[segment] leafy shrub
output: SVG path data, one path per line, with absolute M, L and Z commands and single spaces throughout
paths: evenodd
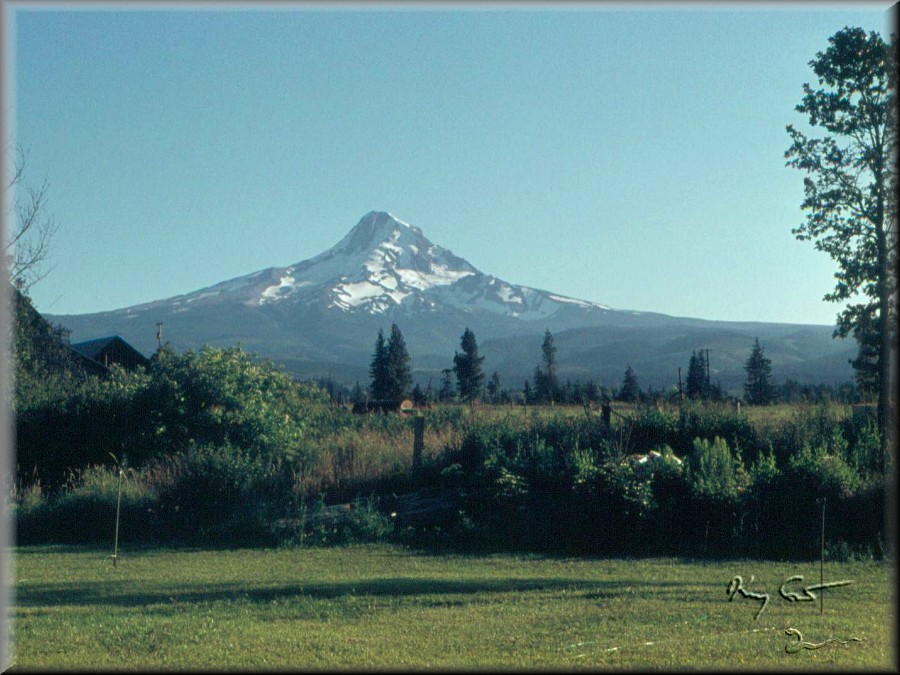
M 839 455 L 822 446 L 812 447 L 807 445 L 802 448 L 801 452 L 790 458 L 785 472 L 786 476 L 809 487 L 809 491 L 820 497 L 835 499 L 852 495 L 861 485 L 859 474 Z
M 728 406 L 720 404 L 692 403 L 682 407 L 678 422 L 678 434 L 674 446 L 677 452 L 688 454 L 693 447 L 694 439 L 698 438 L 711 441 L 718 437 L 725 441 L 735 454 L 752 463 L 767 447 L 764 440 L 745 416 L 737 413 Z
M 677 413 L 659 409 L 654 406 L 644 405 L 637 408 L 634 420 L 630 427 L 628 439 L 629 443 L 629 452 L 645 453 L 654 448 L 675 444 L 677 440 L 679 418 Z
M 18 473 L 22 476 L 36 472 L 49 489 L 57 488 L 65 482 L 67 471 L 111 462 L 110 449 L 141 447 L 141 426 L 145 418 L 142 411 L 134 406 L 135 397 L 146 387 L 149 380 L 146 374 L 140 372 L 130 373 L 115 365 L 106 379 L 90 378 L 68 392 L 64 399 L 19 412 L 16 417 L 16 442 Z
M 679 462 L 670 447 L 664 446 L 659 449 L 662 458 L 653 463 L 650 482 L 655 508 L 650 515 L 653 547 L 655 552 L 668 555 L 696 553 L 689 536 L 690 523 L 686 520 L 692 501 L 692 490 L 684 464 Z
M 128 470 L 120 477 L 118 471 L 100 466 L 92 466 L 82 470 L 70 473 L 69 479 L 57 495 L 29 503 L 23 502 L 16 510 L 17 542 L 21 544 L 50 542 L 63 543 L 95 544 L 112 548 L 115 534 L 115 522 L 121 484 L 119 542 L 143 542 L 152 539 L 155 528 L 153 510 L 156 504 L 156 497 L 137 472 Z
M 804 447 L 824 447 L 830 452 L 846 453 L 847 447 L 844 431 L 843 415 L 840 408 L 830 403 L 819 403 L 821 404 L 799 406 L 795 416 L 772 433 L 772 443 L 779 468 L 785 466 L 790 458 L 801 452 Z
M 830 453 L 826 447 L 811 447 L 806 445 L 786 463 L 771 480 L 754 484 L 751 498 L 753 505 L 753 528 L 759 537 L 765 537 L 765 541 L 756 543 L 769 555 L 793 559 L 808 559 L 817 557 L 819 553 L 822 501 L 826 504 L 829 538 L 846 537 L 845 531 L 855 531 L 864 538 L 870 538 L 883 529 L 883 523 L 871 521 L 873 513 L 853 512 L 850 507 L 857 499 L 863 482 L 855 471 L 841 456 Z M 883 501 L 879 512 L 883 513 Z
M 286 372 L 237 348 L 221 349 L 206 347 L 197 352 L 190 350 L 179 356 L 164 348 L 152 358 L 150 374 L 113 369 L 110 378 L 89 380 L 67 394 L 66 399 L 35 407 L 16 415 L 19 472 L 25 474 L 37 467 L 44 482 L 54 488 L 62 482 L 66 470 L 108 462 L 111 449 L 137 467 L 155 457 L 174 454 L 193 445 L 228 445 L 242 449 L 267 461 L 307 459 L 305 438 L 310 418 L 326 409 L 325 394 L 312 385 L 296 383 Z
M 733 457 L 727 443 L 717 435 L 711 444 L 707 439 L 696 438 L 693 443 L 693 449 L 687 460 L 687 473 L 691 487 L 698 496 L 710 498 L 723 498 L 728 499 L 736 497 L 740 485 L 741 471 L 740 462 Z
M 860 476 L 874 476 L 883 475 L 888 468 L 881 441 L 881 435 L 875 420 L 866 418 L 860 424 L 849 417 L 845 422 L 844 429 L 844 434 L 847 439 L 847 460 Z
M 271 545 L 277 542 L 272 526 L 278 519 L 293 516 L 297 509 L 297 500 L 293 491 L 293 476 L 287 465 L 279 462 L 268 462 L 244 450 L 227 445 L 222 447 L 205 446 L 197 447 L 157 461 L 146 470 L 157 493 L 159 522 L 163 537 L 193 544 L 246 545 L 260 544 Z
M 739 536 L 738 520 L 739 494 L 745 487 L 747 478 L 739 457 L 734 457 L 726 442 L 717 436 L 711 441 L 699 438 L 695 439 L 692 451 L 686 462 L 686 474 L 690 488 L 691 498 L 685 506 L 684 521 L 686 529 L 685 538 L 709 553 L 724 553 L 730 550 Z
M 371 499 L 358 499 L 349 504 L 347 509 L 326 507 L 321 499 L 310 507 L 302 506 L 299 518 L 293 520 L 289 526 L 282 528 L 279 532 L 279 538 L 282 545 L 322 546 L 385 541 L 394 533 L 394 527 L 390 519 L 379 511 Z
M 189 350 L 179 356 L 164 348 L 154 357 L 151 383 L 141 401 L 151 422 L 150 434 L 156 451 L 162 453 L 182 450 L 191 444 L 237 447 L 268 461 L 301 458 L 307 408 L 311 403 L 326 404 L 326 395 L 310 385 L 299 385 L 285 372 L 268 361 L 258 359 L 239 348 L 219 349 L 205 347 L 198 352 Z

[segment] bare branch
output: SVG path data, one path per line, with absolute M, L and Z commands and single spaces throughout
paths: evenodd
M 46 180 L 38 188 L 24 187 L 26 163 L 25 152 L 17 146 L 15 164 L 7 189 L 12 191 L 12 226 L 6 237 L 3 250 L 11 282 L 21 290 L 26 290 L 45 277 L 50 272 L 43 267 L 49 257 L 53 238 L 57 231 L 57 225 L 47 211 L 49 184 Z

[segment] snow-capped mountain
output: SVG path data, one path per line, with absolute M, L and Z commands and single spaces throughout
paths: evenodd
M 117 333 L 147 355 L 157 348 L 157 323 L 163 323 L 163 340 L 178 349 L 241 344 L 248 350 L 280 362 L 299 376 L 331 375 L 346 382 L 365 381 L 376 333 L 396 322 L 404 334 L 414 370 L 429 381 L 451 364 L 466 326 L 476 334 L 489 373 L 497 368 L 502 378 L 519 383 L 531 375 L 540 355 L 540 343 L 546 329 L 555 335 L 561 376 L 616 385 L 628 363 L 634 366 L 642 385 L 667 386 L 676 380 L 678 367 L 687 365 L 692 349 L 711 348 L 718 358 L 711 366 L 727 383 L 743 381 L 743 363 L 756 337 L 761 338 L 776 369 L 781 358 L 793 379 L 819 381 L 826 371 L 831 382 L 849 379 L 853 346 L 831 341 L 832 327 L 708 321 L 617 309 L 512 283 L 480 271 L 464 259 L 428 240 L 420 229 L 384 212 L 368 212 L 335 246 L 311 258 L 286 267 L 273 267 L 179 296 L 103 313 L 47 317 L 70 330 L 73 342 Z
M 396 218 L 389 213 L 373 211 L 367 214 L 333 247 L 314 257 L 284 268 L 272 268 L 224 282 L 190 294 L 127 309 L 126 313 L 141 313 L 165 303 L 184 310 L 193 305 L 216 302 L 241 302 L 244 306 L 287 305 L 318 305 L 327 309 L 383 315 L 402 306 L 408 310 L 421 310 L 437 313 L 452 307 L 465 312 L 477 310 L 525 320 L 547 319 L 566 306 L 590 310 L 607 310 L 605 306 L 510 283 L 481 272 L 465 260 L 428 240 L 419 228 Z

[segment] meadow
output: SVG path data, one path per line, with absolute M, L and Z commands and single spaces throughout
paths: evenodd
M 676 558 L 606 558 L 510 553 L 432 555 L 393 545 L 368 544 L 330 547 L 220 550 L 146 548 L 124 549 L 116 566 L 97 548 L 54 546 L 19 547 L 15 550 L 14 671 L 54 669 L 248 668 L 253 669 L 409 668 L 724 669 L 747 670 L 897 669 L 890 564 L 868 561 L 824 564 L 825 581 L 852 580 L 851 585 L 825 590 L 823 614 L 818 602 L 789 602 L 779 596 L 779 585 L 794 575 L 804 576 L 788 589 L 819 582 L 818 562 L 711 561 Z M 737 594 L 729 602 L 727 588 L 735 575 L 742 575 L 746 591 L 772 595 L 757 619 L 761 601 Z M 793 627 L 801 636 L 784 633 Z

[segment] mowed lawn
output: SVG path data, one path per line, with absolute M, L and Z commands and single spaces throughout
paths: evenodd
M 101 551 L 67 547 L 21 547 L 14 549 L 13 670 L 60 668 L 98 669 L 197 668 L 391 668 L 685 668 L 748 669 L 895 668 L 892 565 L 880 563 L 826 563 L 825 581 L 853 580 L 854 584 L 826 590 L 823 616 L 818 602 L 787 602 L 777 589 L 789 576 L 804 575 L 787 590 L 819 582 L 819 563 L 738 561 L 696 562 L 672 559 L 598 559 L 505 554 L 475 555 L 429 555 L 387 545 L 359 545 L 334 548 L 251 550 L 184 550 L 152 549 L 122 552 L 117 567 Z M 734 575 L 743 575 L 746 591 L 772 595 L 764 611 L 754 620 L 761 601 L 738 595 L 729 603 L 726 590 Z M 803 640 L 814 646 L 831 638 L 854 641 L 785 653 L 799 646 L 798 637 L 784 634 L 787 628 L 799 629 Z

